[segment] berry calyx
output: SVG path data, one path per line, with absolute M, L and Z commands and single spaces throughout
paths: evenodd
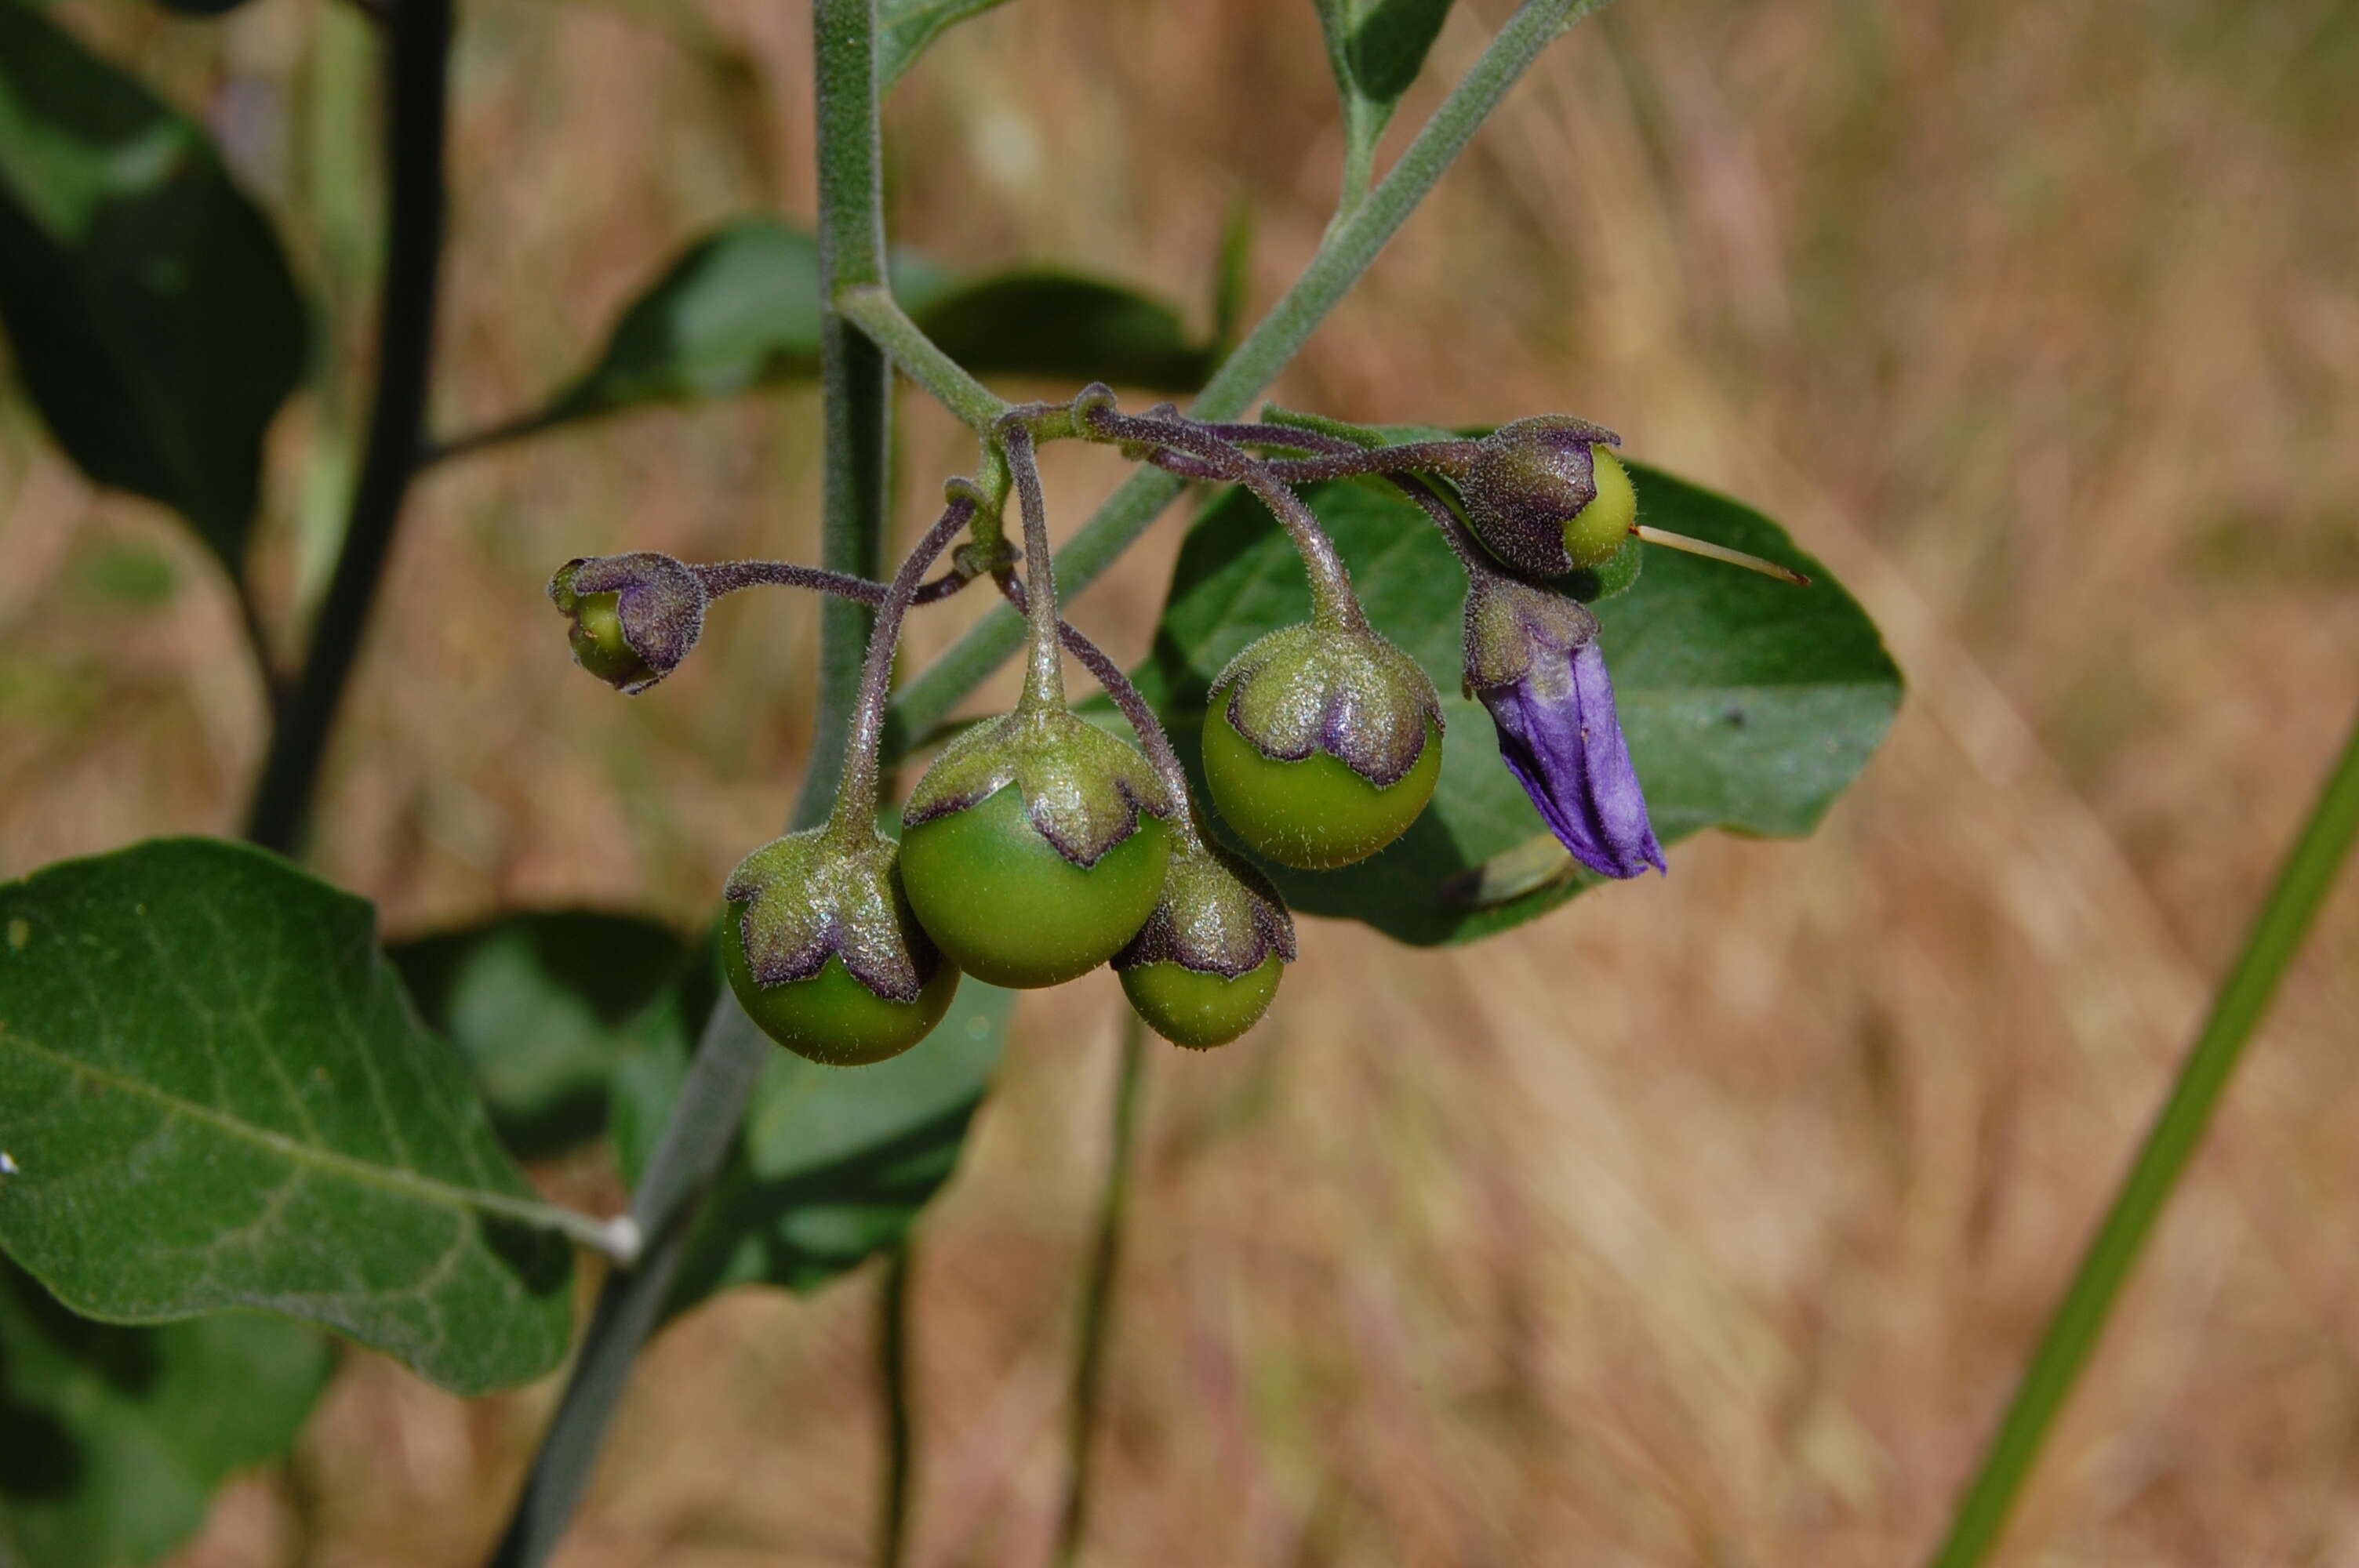
M 916 917 L 949 958 L 987 983 L 1025 989 L 1058 984 L 1095 968 L 1123 948 L 1154 913 L 1169 868 L 1171 833 L 1165 820 L 1178 806 L 1141 755 L 1112 736 L 1060 708 L 1035 708 L 973 730 L 949 747 L 919 783 L 904 812 L 901 871 Z
M 823 827 L 775 840 L 745 858 L 728 881 L 723 896 L 742 908 L 728 924 L 723 937 L 723 966 L 733 989 L 749 1015 L 773 1040 L 810 1060 L 833 1065 L 864 1065 L 887 1058 L 916 1044 L 942 1019 L 957 989 L 960 975 L 921 927 L 903 890 L 896 845 L 870 830 L 863 842 Z
M 1277 890 L 1256 869 L 1189 830 L 1179 837 L 1162 896 L 1146 925 L 1113 962 L 1136 1012 L 1160 1034 L 1180 1045 L 1203 1049 L 1228 1043 L 1249 1030 L 1265 1014 L 1278 986 L 1282 967 L 1298 953 L 1292 921 Z
M 1299 870 L 1330 869 L 1364 859 L 1400 837 L 1424 810 L 1439 780 L 1442 720 L 1438 696 L 1423 670 L 1404 653 L 1368 629 L 1310 623 L 1279 630 L 1246 647 L 1212 684 L 1202 744 L 1207 779 L 1219 814 L 1256 854 Z

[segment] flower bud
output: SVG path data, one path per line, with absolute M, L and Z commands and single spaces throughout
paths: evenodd
M 561 567 L 549 581 L 547 592 L 560 612 L 574 622 L 568 637 L 577 664 L 627 695 L 637 695 L 660 681 L 687 656 L 701 634 L 707 596 L 695 573 L 677 559 L 654 552 L 635 552 L 611 557 L 577 558 Z
M 1581 602 L 1513 579 L 1477 576 L 1470 590 L 1465 611 L 1465 685 L 1494 718 L 1503 759 L 1553 833 L 1580 863 L 1603 875 L 1624 879 L 1665 863 L 1618 719 L 1595 615 Z
M 1609 448 L 1620 445 L 1618 435 L 1570 416 L 1541 416 L 1511 422 L 1478 443 L 1475 459 L 1457 481 L 1473 529 L 1487 548 L 1514 569 L 1536 577 L 1557 577 L 1580 568 L 1601 568 L 1622 549 L 1636 517 L 1636 497 L 1628 475 Z

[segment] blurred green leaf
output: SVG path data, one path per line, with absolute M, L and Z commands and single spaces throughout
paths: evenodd
M 877 69 L 879 92 L 886 90 L 903 75 L 939 33 L 952 25 L 995 8 L 1006 0 L 881 0 L 878 9 Z
M 1451 9 L 1451 0 L 1315 0 L 1341 99 L 1350 164 L 1364 169 L 1400 100 L 1417 76 Z
M 1049 269 L 1009 272 L 964 284 L 921 306 L 908 307 L 919 325 L 952 358 L 980 376 L 997 373 L 1175 391 L 1193 390 L 1209 375 L 1210 350 L 1190 339 L 1173 308 L 1116 285 Z
M 689 957 L 688 945 L 667 926 L 634 916 L 585 911 L 515 913 L 470 928 L 427 936 L 387 949 L 426 1024 L 456 1044 L 468 1061 L 502 1141 L 522 1159 L 549 1155 L 598 1136 L 606 1125 L 608 1083 L 619 1057 L 654 1007 L 678 982 Z
M 25 1568 L 140 1568 L 174 1549 L 204 1524 L 215 1489 L 236 1471 L 271 1461 L 289 1448 L 329 1375 L 332 1357 L 322 1336 L 304 1325 L 255 1314 L 225 1314 L 156 1327 L 103 1325 L 72 1314 L 22 1271 L 0 1260 L 0 1559 Z
M 648 402 L 726 396 L 760 385 L 816 377 L 821 319 L 816 240 L 805 231 L 766 218 L 736 222 L 698 242 L 624 313 L 595 366 L 527 424 L 535 428 Z M 1192 389 L 1208 368 L 1209 350 L 1190 341 L 1172 308 L 1114 285 L 1054 271 L 1019 270 L 961 283 L 922 256 L 901 251 L 891 259 L 891 281 L 897 298 L 927 331 L 971 371 L 1094 379 L 1161 390 Z
M 956 1166 L 967 1130 L 1000 1060 L 1015 996 L 968 978 L 935 1033 L 908 1052 L 879 1064 L 851 1068 L 821 1066 L 780 1049 L 758 1078 L 747 1118 L 689 1246 L 669 1307 L 675 1314 L 729 1286 L 763 1281 L 806 1292 L 900 1242 Z M 636 1183 L 679 1089 L 701 1017 L 685 1008 L 676 1034 L 627 1054 L 614 1076 L 614 1141 L 626 1176 Z
M 0 309 L 22 378 L 61 446 L 92 478 L 167 503 L 183 514 L 233 571 L 237 570 L 258 496 L 262 436 L 303 369 L 305 313 L 280 247 L 263 214 L 232 184 L 204 133 L 26 5 L 0 4 Z
M 261 1307 L 324 1324 L 398 1357 L 443 1388 L 471 1393 L 530 1380 L 560 1360 L 571 1332 L 570 1249 L 557 1236 L 527 1224 L 535 1194 L 495 1139 L 457 1052 L 422 1027 L 375 943 L 373 908 L 255 849 L 217 840 L 176 838 L 50 867 L 0 889 L 0 1146 L 16 1169 L 0 1176 L 0 1245 L 76 1312 L 114 1321 L 158 1322 L 232 1307 Z
M 1900 697 L 1901 679 L 1862 608 L 1772 522 L 1737 503 L 1632 462 L 1644 521 L 1789 563 L 1816 579 L 1803 589 L 1688 556 L 1655 549 L 1632 589 L 1595 605 L 1623 723 L 1659 837 L 1667 844 L 1710 826 L 1775 837 L 1807 834 L 1881 741 Z M 1441 692 L 1448 727 L 1441 779 L 1432 806 L 1403 839 L 1363 863 L 1324 874 L 1268 868 L 1298 912 L 1361 919 L 1404 942 L 1427 945 L 1471 940 L 1534 919 L 1594 882 L 1557 845 L 1497 755 L 1494 727 L 1482 705 L 1461 695 L 1463 573 L 1418 507 L 1374 481 L 1313 486 L 1304 492 L 1346 557 L 1372 622 L 1422 665 Z M 1183 544 L 1152 652 L 1136 677 L 1193 770 L 1208 686 L 1232 656 L 1262 633 L 1309 618 L 1310 596 L 1299 563 L 1268 514 L 1245 492 L 1229 492 L 1204 512 Z

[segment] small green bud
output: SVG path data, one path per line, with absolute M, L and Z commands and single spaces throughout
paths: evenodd
M 1530 576 L 1552 578 L 1607 565 L 1623 548 L 1636 514 L 1636 495 L 1627 472 L 1609 448 L 1620 445 L 1616 434 L 1570 416 L 1541 416 L 1508 423 L 1478 443 L 1476 458 L 1458 481 L 1472 527 L 1486 547 L 1509 566 Z
M 661 680 L 687 656 L 701 634 L 707 596 L 697 576 L 684 563 L 656 552 L 635 552 L 614 557 L 576 558 L 560 568 L 548 584 L 548 594 L 560 611 L 572 622 L 568 636 L 577 665 L 627 695 L 638 695 Z

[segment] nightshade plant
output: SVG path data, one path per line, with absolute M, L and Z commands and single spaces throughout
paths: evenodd
M 285 1451 L 324 1378 L 323 1325 L 468 1394 L 573 1368 L 495 1562 L 542 1563 L 565 1533 L 636 1352 L 663 1321 L 734 1283 L 814 1288 L 879 1254 L 898 1262 L 919 1212 L 949 1174 L 998 1060 L 1011 996 L 1111 963 L 1144 1023 L 1193 1049 L 1236 1040 L 1271 1010 L 1304 913 L 1357 919 L 1410 945 L 1468 942 L 1538 918 L 1599 882 L 1664 866 L 1664 848 L 1701 828 L 1807 834 L 1881 741 L 1901 687 L 1868 618 L 1766 517 L 1622 456 L 1611 431 L 1560 413 L 1520 418 L 1485 436 L 1250 408 L 1537 57 L 1601 0 L 1525 0 L 1380 180 L 1376 144 L 1450 8 L 1447 0 L 1314 0 L 1340 92 L 1345 146 L 1336 215 L 1302 275 L 1242 334 L 1232 265 L 1211 335 L 1122 285 L 1045 269 L 976 276 L 885 247 L 878 100 L 940 31 L 997 0 L 813 0 L 819 206 L 815 233 L 753 216 L 700 238 L 622 317 L 589 366 L 533 410 L 438 440 L 426 427 L 443 223 L 451 0 L 371 0 L 383 36 L 386 238 L 371 406 L 337 558 L 297 675 L 281 690 L 246 566 L 265 429 L 302 373 L 308 309 L 269 218 L 236 187 L 201 129 L 21 0 L 0 0 L 0 308 L 20 383 L 88 474 L 176 509 L 223 564 L 273 702 L 244 843 L 170 838 L 43 869 L 0 890 L 0 1409 L 43 1432 L 57 1463 L 0 1473 L 0 1554 L 28 1565 L 152 1561 L 193 1530 L 225 1471 Z M 750 852 L 717 892 L 712 945 L 624 913 L 525 912 L 386 952 L 370 905 L 297 867 L 328 741 L 412 478 L 428 465 L 642 404 L 714 397 L 817 374 L 825 415 L 822 560 L 691 565 L 646 551 L 567 562 L 548 585 L 581 665 L 634 695 L 671 677 L 725 596 L 763 586 L 823 593 L 818 737 L 787 835 Z M 2354 748 L 1968 1502 L 1946 1562 L 1983 1552 L 2359 816 Z M 1211 489 L 1184 541 L 1148 658 L 1125 673 L 1060 614 L 1192 483 Z M 884 569 L 895 375 L 938 399 L 974 433 L 977 461 L 887 581 Z M 1068 1553 L 1085 1522 L 1087 1437 L 1140 1057 L 1133 1031 L 1115 1101 L 1117 1152 L 1078 1355 Z M 1036 449 L 1056 439 L 1114 446 L 1139 470 L 1052 558 Z M 632 1191 L 628 1212 L 603 1219 L 543 1202 L 516 1162 L 605 1133 Z M 1010 603 L 895 693 L 905 615 L 987 579 Z M 1019 647 L 1027 678 L 1014 712 L 959 729 L 956 706 Z M 894 1363 L 883 1557 L 899 1541 L 908 1425 Z M 571 1247 L 611 1263 L 586 1332 L 573 1332 Z M 940 746 L 886 832 L 887 766 Z M 1012 405 L 983 375 L 1046 378 L 1078 392 Z M 1068 701 L 1065 654 L 1089 672 L 1114 712 Z M 1110 384 L 1190 397 L 1125 413 Z M 149 1468 L 83 1461 L 136 1450 Z

